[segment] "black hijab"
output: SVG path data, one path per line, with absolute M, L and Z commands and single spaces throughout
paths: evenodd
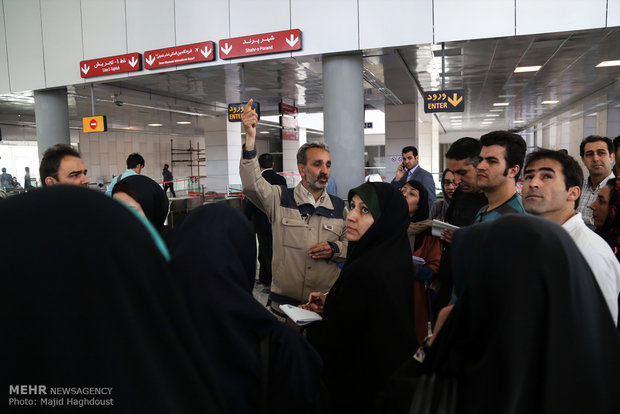
M 175 413 L 224 412 L 215 393 L 210 368 L 186 310 L 174 288 L 167 264 L 141 222 L 121 204 L 94 191 L 72 186 L 54 186 L 11 198 L 0 205 L 0 215 L 13 218 L 4 222 L 0 236 L 0 246 L 18 245 L 28 247 L 14 250 L 12 260 L 4 260 L 1 267 L 3 367 L 8 384 L 44 384 L 47 388 L 47 397 L 61 397 L 50 393 L 52 387 L 112 387 L 111 395 L 69 395 L 64 397 L 102 401 L 113 397 L 113 405 L 97 406 L 97 410 L 103 412 L 144 413 L 163 412 Z M 94 409 L 90 406 L 85 406 L 86 413 Z
M 478 224 L 455 232 L 453 246 L 453 268 L 463 273 L 464 285 L 463 292 L 430 350 L 423 367 L 425 371 L 457 381 L 459 391 L 457 413 L 620 413 L 620 339 L 592 272 L 568 234 L 560 227 L 549 221 L 526 215 L 507 215 L 489 223 Z
M 169 208 L 169 200 L 160 185 L 150 178 L 143 175 L 135 174 L 124 178 L 115 185 L 113 189 L 113 194 L 120 192 L 125 192 L 140 204 L 147 218 L 160 233 L 162 232 Z
M 325 378 L 332 398 L 332 407 L 334 412 L 372 412 L 376 401 L 392 372 L 414 353 L 417 346 L 414 334 L 413 309 L 413 268 L 410 248 L 406 232 L 410 221 L 406 202 L 400 191 L 386 183 L 367 183 L 349 192 L 349 200 L 356 193 L 367 204 L 370 204 L 363 196 L 371 190 L 377 197 L 380 215 L 358 242 L 349 242 L 347 259 L 339 277 L 327 296 L 323 321 L 318 323 L 309 333 L 311 341 L 324 359 Z
M 171 247 L 173 272 L 185 295 L 193 322 L 197 329 L 204 349 L 218 379 L 217 390 L 232 408 L 232 412 L 245 413 L 256 412 L 259 405 L 260 343 L 265 337 L 270 337 L 268 412 L 273 413 L 288 412 L 320 412 L 322 402 L 319 394 L 322 388 L 320 379 L 321 361 L 317 354 L 299 333 L 274 318 L 251 294 L 255 278 L 256 248 L 255 236 L 247 219 L 239 212 L 230 207 L 219 204 L 210 204 L 196 209 L 186 218 L 176 233 Z

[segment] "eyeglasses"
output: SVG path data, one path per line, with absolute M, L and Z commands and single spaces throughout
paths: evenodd
M 456 185 L 455 181 L 451 180 L 444 180 L 442 181 L 443 185 L 447 186 L 448 185 Z

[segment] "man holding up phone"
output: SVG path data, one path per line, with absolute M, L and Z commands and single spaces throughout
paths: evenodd
M 411 180 L 416 180 L 423 184 L 428 194 L 429 212 L 436 199 L 435 183 L 430 173 L 419 166 L 419 160 L 417 148 L 413 146 L 408 146 L 402 149 L 402 153 L 403 162 L 397 169 L 395 177 L 390 183 L 399 189 L 406 183 Z
M 346 222 L 347 209 L 343 200 L 325 191 L 330 175 L 331 159 L 326 145 L 318 142 L 307 143 L 300 147 L 297 153 L 297 164 L 301 182 L 294 188 L 269 184 L 261 174 L 256 155 L 255 142 L 258 114 L 251 109 L 252 99 L 244 108 L 242 119 L 246 134 L 245 147 L 240 164 L 240 174 L 244 193 L 248 199 L 266 214 L 272 227 L 273 241 L 272 279 L 268 308 L 282 320 L 286 317 L 279 308 L 280 303 L 297 306 L 306 301 L 311 292 L 320 291 L 325 292 L 329 290 L 339 275 L 338 262 L 344 262 L 347 253 Z

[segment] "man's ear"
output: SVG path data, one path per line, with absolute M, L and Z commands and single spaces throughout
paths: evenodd
M 567 201 L 573 201 L 577 200 L 580 196 L 581 192 L 581 188 L 578 186 L 573 186 L 568 189 L 568 192 Z
M 517 164 L 509 169 L 509 177 L 512 178 L 517 177 L 519 174 L 521 168 Z
M 48 186 L 54 186 L 52 185 L 57 184 L 57 180 L 50 176 L 47 176 L 44 181 L 47 187 Z
M 300 164 L 297 164 L 299 173 L 302 178 L 305 177 L 304 165 L 299 163 Z

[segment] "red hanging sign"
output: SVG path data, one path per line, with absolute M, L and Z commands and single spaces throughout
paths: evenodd
M 214 44 L 211 40 L 203 42 L 179 46 L 147 51 L 144 54 L 145 69 L 154 69 L 163 67 L 189 64 L 214 60 Z
M 89 60 L 80 61 L 80 74 L 82 78 L 86 78 L 128 72 L 137 71 L 141 70 L 141 55 L 138 53 L 131 53 L 127 54 L 108 57 Z
M 278 32 L 267 33 L 241 37 L 224 39 L 219 41 L 219 55 L 220 59 L 229 59 L 250 56 L 292 51 L 301 50 L 301 31 L 297 29 Z

